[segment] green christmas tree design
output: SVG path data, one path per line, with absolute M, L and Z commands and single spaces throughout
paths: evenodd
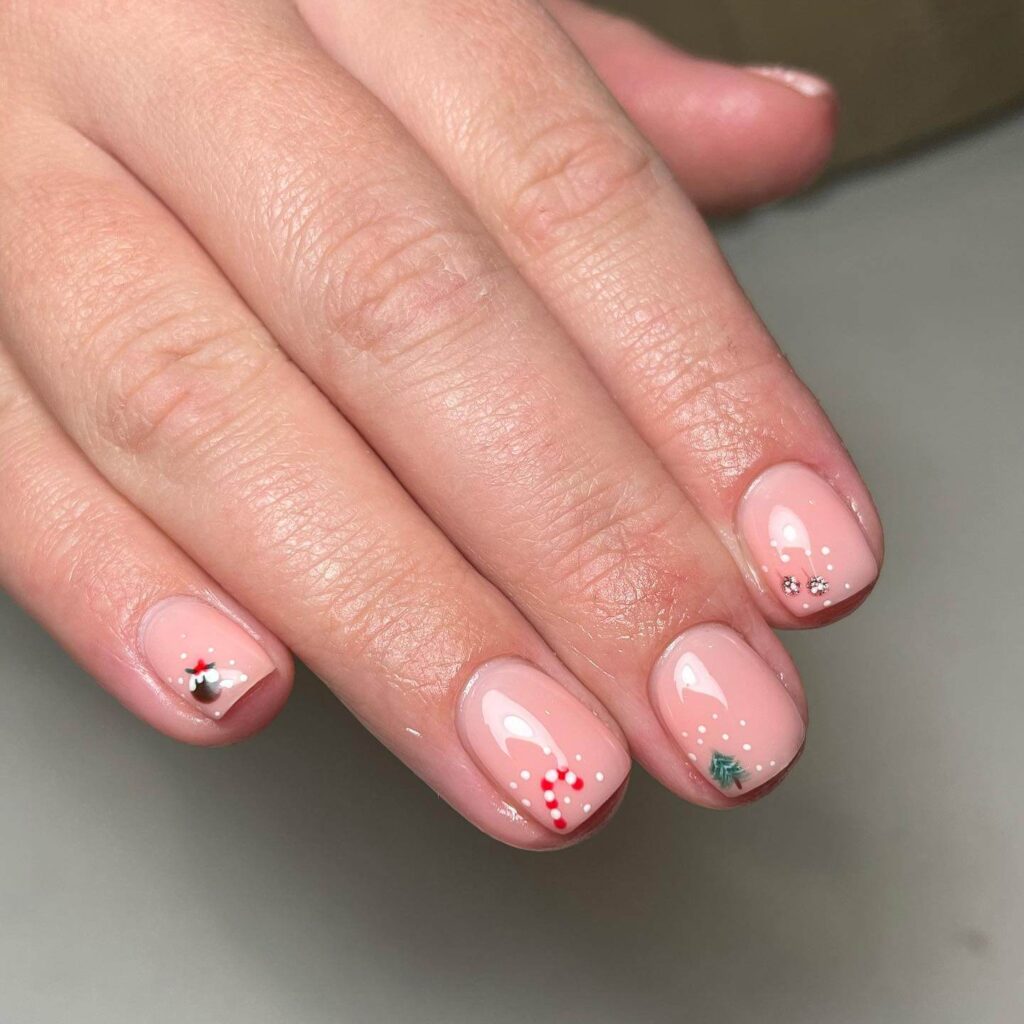
M 742 780 L 747 778 L 747 772 L 736 758 L 716 751 L 712 754 L 709 771 L 712 777 L 722 789 L 727 789 L 734 783 L 738 789 L 742 790 Z

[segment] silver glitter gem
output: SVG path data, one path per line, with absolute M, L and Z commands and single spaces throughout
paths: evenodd
M 808 588 L 811 594 L 815 596 L 822 596 L 828 592 L 830 588 L 828 581 L 823 576 L 813 576 L 808 581 Z
M 790 575 L 782 578 L 782 589 L 785 594 L 789 596 L 795 596 L 799 594 L 801 589 L 801 585 L 798 579 L 794 576 Z

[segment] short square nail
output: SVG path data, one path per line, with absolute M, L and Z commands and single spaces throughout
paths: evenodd
M 772 594 L 795 616 L 809 616 L 849 599 L 876 580 L 879 566 L 854 513 L 824 479 L 802 463 L 785 463 L 770 468 L 756 479 L 741 500 L 738 516 L 739 531 L 751 561 Z
M 143 620 L 141 632 L 143 650 L 155 676 L 170 689 L 208 717 L 219 720 L 247 693 L 274 670 L 274 665 L 262 647 L 240 626 L 224 614 L 201 600 L 188 597 L 172 597 L 156 605 Z
M 457 725 L 462 742 L 478 764 L 516 808 L 552 831 L 568 834 L 589 819 L 620 788 L 630 769 L 630 756 L 621 742 L 594 713 L 538 668 L 517 658 L 504 658 L 486 663 L 471 678 L 461 696 L 457 713 Z
M 799 711 L 777 675 L 735 631 L 721 624 L 706 624 L 687 630 L 669 646 L 651 674 L 651 698 L 662 724 L 693 765 L 711 783 L 729 797 L 740 797 L 769 781 L 793 761 L 803 743 L 806 729 Z

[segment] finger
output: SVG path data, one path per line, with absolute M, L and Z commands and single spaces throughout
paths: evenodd
M 391 106 L 474 204 L 479 215 L 586 354 L 608 387 L 732 552 L 764 614 L 779 626 L 820 625 L 853 608 L 875 581 L 882 554 L 881 529 L 866 487 L 816 401 L 793 373 L 731 276 L 704 224 L 664 172 L 661 164 L 548 16 L 532 0 L 511 0 L 484 9 L 458 0 L 402 1 L 400 14 L 392 0 L 352 0 L 341 7 L 333 0 L 301 0 L 322 42 Z M 423 37 L 433 40 L 434 89 L 419 89 L 413 58 Z
M 691 56 L 661 40 L 637 24 L 573 0 L 546 0 L 545 4 L 640 131 L 651 141 L 691 200 L 710 214 L 734 212 L 791 195 L 807 187 L 824 170 L 831 153 L 836 132 L 838 108 L 836 94 L 827 82 L 808 73 L 779 68 L 740 68 Z
M 790 664 L 753 606 L 730 559 L 567 341 L 442 178 L 374 99 L 317 51 L 289 17 L 252 27 L 247 6 L 228 4 L 221 34 L 193 36 L 184 7 L 173 47 L 148 48 L 132 87 L 89 97 L 86 122 L 178 212 L 288 351 L 379 452 L 431 516 L 516 603 L 577 675 L 601 697 L 631 739 L 636 755 L 678 793 L 699 802 L 722 806 L 739 791 L 717 789 L 680 757 L 674 730 L 663 731 L 649 692 L 650 669 L 677 637 L 699 623 L 720 622 L 746 637 L 764 658 L 779 702 L 771 713 L 780 751 L 764 769 L 763 783 L 794 756 L 803 734 L 800 688 Z M 217 70 L 242 32 L 247 35 L 244 78 L 227 85 Z M 164 55 L 180 45 L 190 48 L 190 79 L 177 80 Z M 272 103 L 250 84 L 286 66 L 293 96 L 276 77 Z M 121 18 L 96 43 L 138 53 L 137 44 L 108 34 L 125 28 Z M 154 119 L 165 127 L 157 137 L 147 130 Z
M 270 722 L 286 700 L 292 681 L 291 659 L 284 647 L 231 599 L 155 527 L 102 479 L 41 407 L 7 357 L 0 351 L 0 494 L 0 582 L 123 706 L 166 735 L 191 743 L 216 746 L 241 740 Z
M 520 846 L 549 847 L 591 832 L 614 808 L 630 765 L 625 747 L 592 696 L 570 678 L 523 619 L 493 587 L 476 575 L 312 384 L 287 360 L 191 237 L 118 164 L 64 127 L 35 124 L 24 132 L 5 132 L 3 152 L 19 156 L 0 162 L 0 221 L 6 228 L 0 251 L 0 291 L 11 297 L 0 312 L 0 325 L 25 373 L 76 442 L 120 491 L 272 627 L 371 729 L 462 813 L 491 834 Z M 544 781 L 555 771 L 559 804 L 550 808 Z M 459 692 L 472 677 L 472 691 L 460 704 Z

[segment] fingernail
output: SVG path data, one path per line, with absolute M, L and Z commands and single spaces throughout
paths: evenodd
M 803 744 L 805 729 L 802 717 L 782 683 L 765 662 L 731 628 L 712 623 L 687 630 L 670 645 L 652 671 L 651 699 L 664 727 L 703 776 L 729 797 L 740 797 L 769 781 L 791 763 Z
M 879 567 L 856 516 L 841 498 L 818 474 L 800 463 L 784 463 L 771 468 L 755 480 L 742 499 L 738 515 L 739 530 L 752 564 L 761 574 L 767 588 L 796 616 L 809 616 L 849 599 L 876 580 Z
M 208 717 L 219 720 L 247 693 L 274 670 L 274 665 L 261 646 L 239 625 L 207 603 L 195 598 L 173 597 L 160 603 L 151 610 L 142 624 L 142 647 L 153 671 L 159 680 Z
M 832 94 L 834 90 L 829 82 L 817 76 L 805 71 L 782 66 L 767 66 L 757 65 L 744 68 L 749 72 L 778 82 L 791 88 L 805 97 L 818 98 Z
M 485 664 L 471 678 L 461 696 L 457 714 L 458 730 L 465 747 L 515 807 L 552 831 L 568 834 L 590 818 L 620 788 L 628 773 L 631 759 L 622 743 L 592 712 L 546 674 L 527 662 L 505 657 Z

